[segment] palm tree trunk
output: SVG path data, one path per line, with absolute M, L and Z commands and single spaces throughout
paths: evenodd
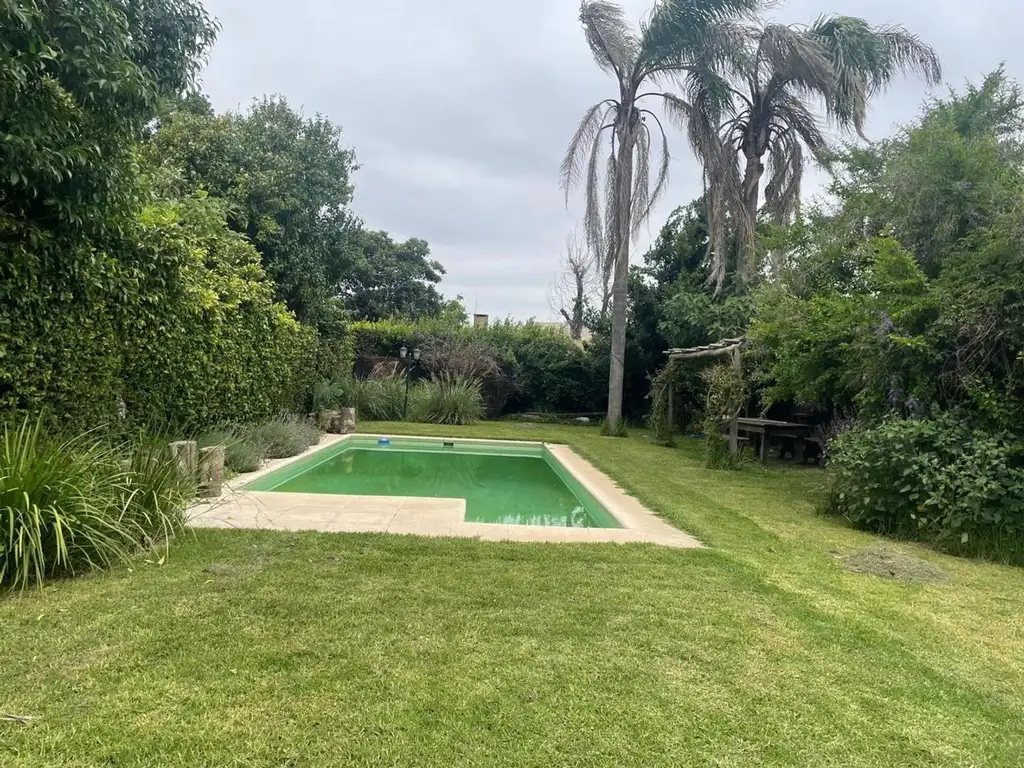
M 615 197 L 616 223 L 613 235 L 616 255 L 614 265 L 614 277 L 612 287 L 612 323 L 608 407 L 606 419 L 608 434 L 618 435 L 621 429 L 627 316 L 630 227 L 632 212 L 633 160 L 635 137 L 631 127 L 627 127 L 621 137 L 616 167 Z
M 606 317 L 611 298 L 611 281 L 613 269 L 614 254 L 617 252 L 617 248 L 613 243 L 609 245 L 608 257 L 601 266 L 601 308 L 600 313 L 602 320 Z
M 742 191 L 743 203 L 751 227 L 756 227 L 757 216 L 759 205 L 760 182 L 764 172 L 764 167 L 760 157 L 747 155 Z M 747 266 L 746 262 L 748 255 L 745 244 L 741 243 L 738 250 L 737 274 L 743 275 Z

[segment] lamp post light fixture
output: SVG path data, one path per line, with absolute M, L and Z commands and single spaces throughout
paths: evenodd
M 408 407 L 410 383 L 410 371 L 413 366 L 419 363 L 421 355 L 421 350 L 417 347 L 411 350 L 412 354 L 412 360 L 407 362 L 405 374 L 406 374 L 406 387 L 403 414 L 403 420 L 408 420 Z M 408 356 L 410 351 L 404 344 L 399 351 L 401 360 L 408 360 Z

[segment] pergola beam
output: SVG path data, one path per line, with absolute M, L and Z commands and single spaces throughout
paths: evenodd
M 670 359 L 681 360 L 723 356 L 731 353 L 745 344 L 745 338 L 725 339 L 711 344 L 688 348 L 677 348 L 666 350 L 665 353 Z

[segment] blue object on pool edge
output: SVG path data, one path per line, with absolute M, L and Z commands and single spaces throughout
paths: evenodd
M 390 446 L 390 441 L 387 437 L 383 437 L 378 439 L 377 444 L 381 447 L 386 447 Z

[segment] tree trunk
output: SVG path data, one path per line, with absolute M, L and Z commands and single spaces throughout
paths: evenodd
M 618 435 L 621 429 L 627 316 L 629 253 L 633 176 L 633 152 L 635 144 L 635 134 L 632 126 L 627 126 L 622 133 L 616 167 L 616 178 L 614 188 L 616 200 L 616 223 L 613 235 L 615 248 L 614 277 L 612 287 L 612 323 L 608 407 L 606 421 L 609 434 Z
M 575 294 L 573 308 L 572 321 L 570 330 L 572 340 L 581 341 L 584 323 L 584 307 L 586 295 L 586 287 L 584 284 L 583 274 L 579 271 L 575 275 Z
M 764 167 L 760 157 L 756 156 L 747 156 L 742 191 L 744 207 L 752 227 L 756 227 L 759 204 L 760 182 L 764 172 Z M 737 273 L 743 275 L 747 265 L 746 261 L 749 255 L 745 243 L 741 242 L 738 249 Z
M 602 267 L 601 284 L 602 295 L 601 296 L 601 305 L 600 314 L 602 319 L 606 317 L 611 297 L 611 286 L 610 288 L 612 268 L 607 264 L 614 259 L 608 259 Z M 614 247 L 609 247 L 609 256 L 615 251 Z

